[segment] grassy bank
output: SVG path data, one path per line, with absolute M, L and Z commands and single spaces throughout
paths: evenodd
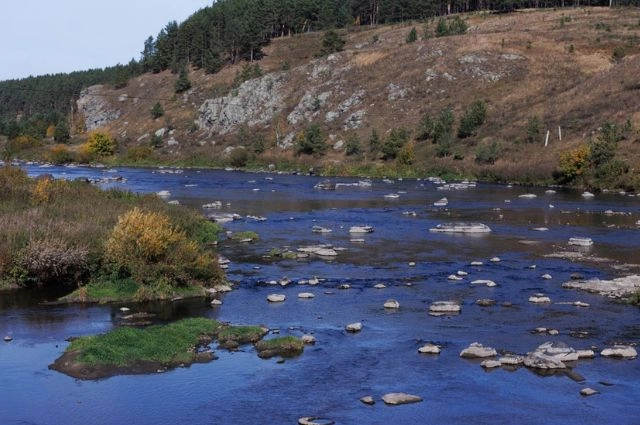
M 223 279 L 223 274 L 217 263 L 217 254 L 211 249 L 221 230 L 219 226 L 206 220 L 198 211 L 168 204 L 154 195 L 139 195 L 119 190 L 101 190 L 84 181 L 55 180 L 47 176 L 31 180 L 22 169 L 5 165 L 0 170 L 0 288 L 5 289 L 33 286 L 68 285 L 78 287 L 76 300 L 117 299 L 133 294 L 129 299 L 149 299 L 166 298 L 201 291 L 203 287 L 215 285 Z

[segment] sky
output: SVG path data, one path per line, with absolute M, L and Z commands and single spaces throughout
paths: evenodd
M 213 0 L 1 0 L 0 13 L 0 81 L 47 74 L 64 73 L 128 63 L 132 58 L 138 60 L 146 39 L 150 36 L 156 37 L 159 31 L 169 22 L 174 20 L 180 23 L 198 10 L 212 4 Z

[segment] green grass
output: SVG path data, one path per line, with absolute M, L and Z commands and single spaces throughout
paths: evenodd
M 232 234 L 231 239 L 237 241 L 248 240 L 255 241 L 259 239 L 259 235 L 255 232 L 251 231 L 242 231 L 240 232 L 236 232 Z
M 214 320 L 203 318 L 190 318 L 162 326 L 157 325 L 142 329 L 127 327 L 120 327 L 104 335 L 82 337 L 72 341 L 66 351 L 81 350 L 78 360 L 82 363 L 93 366 L 110 366 L 125 367 L 134 365 L 141 362 L 157 362 L 168 365 L 191 362 L 194 356 L 193 349 L 199 344 L 199 337 L 203 335 L 213 335 L 221 324 Z
M 262 327 L 254 326 L 230 326 L 221 328 L 217 335 L 218 340 L 223 341 L 235 341 L 241 344 L 259 341 L 266 333 Z

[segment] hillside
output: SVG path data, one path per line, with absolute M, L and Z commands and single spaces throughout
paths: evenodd
M 410 145 L 409 168 L 423 172 L 451 172 L 469 176 L 528 182 L 550 182 L 561 155 L 597 136 L 598 129 L 608 121 L 625 130 L 616 152 L 631 168 L 625 179 L 634 189 L 640 166 L 640 9 L 575 8 L 569 9 L 525 11 L 496 15 L 483 13 L 463 16 L 469 30 L 463 35 L 433 37 L 437 21 L 407 23 L 393 26 L 359 27 L 339 32 L 346 42 L 343 51 L 316 58 L 322 47 L 323 33 L 312 33 L 275 39 L 264 48 L 265 58 L 255 62 L 263 75 L 234 87 L 234 80 L 248 63 L 227 66 L 214 75 L 195 70 L 188 74 L 193 88 L 179 95 L 173 92 L 177 76 L 167 71 L 135 77 L 125 88 L 91 87 L 80 100 L 73 123 L 85 122 L 85 129 L 100 128 L 115 136 L 124 161 L 158 161 L 166 163 L 194 165 L 227 165 L 230 155 L 232 162 L 267 164 L 296 163 L 298 167 L 322 166 L 330 172 L 353 172 L 374 163 L 387 172 L 399 162 L 370 153 L 369 140 L 374 129 L 382 140 L 406 130 L 410 136 L 401 143 L 417 138 L 420 120 L 426 115 L 436 119 L 444 109 L 452 108 L 456 129 L 464 112 L 475 101 L 482 101 L 486 109 L 486 119 L 470 138 L 453 137 L 452 144 L 443 154 L 442 147 L 427 138 Z M 299 139 L 310 126 L 320 130 L 320 137 L 329 147 L 325 154 L 295 155 Z M 346 142 L 358 141 L 363 153 L 347 156 L 344 152 Z M 157 101 L 163 106 L 164 115 L 154 120 L 149 112 Z M 414 26 L 418 36 L 416 42 L 407 43 L 407 36 Z M 246 147 L 247 157 L 229 153 L 235 148 Z M 150 145 L 153 138 L 156 148 L 151 151 L 138 148 Z M 548 147 L 544 147 L 546 130 L 550 132 Z M 529 128 L 537 117 L 538 132 Z M 75 136 L 75 143 L 82 142 L 83 133 Z

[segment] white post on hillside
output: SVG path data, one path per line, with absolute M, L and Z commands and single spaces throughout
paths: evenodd
M 558 129 L 559 141 L 562 141 L 562 137 L 561 126 L 558 126 Z
M 545 141 L 545 142 L 544 146 L 547 147 L 549 138 L 550 132 L 551 131 L 547 130 Z

